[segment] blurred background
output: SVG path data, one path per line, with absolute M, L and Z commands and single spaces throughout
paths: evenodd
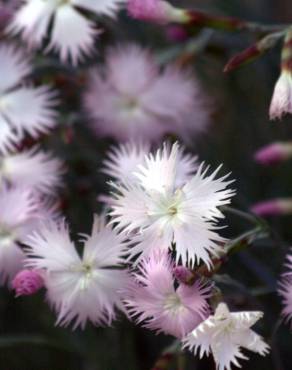
M 213 104 L 211 123 L 206 133 L 193 139 L 187 148 L 214 167 L 224 162 L 224 172 L 231 172 L 238 192 L 232 206 L 246 212 L 254 202 L 270 198 L 292 196 L 292 163 L 288 162 L 274 167 L 262 168 L 253 161 L 253 153 L 263 145 L 279 140 L 292 140 L 292 116 L 273 122 L 269 121 L 268 112 L 274 85 L 279 75 L 281 44 L 259 60 L 227 75 L 222 72 L 224 66 L 231 56 L 253 43 L 255 36 L 245 33 L 229 33 L 216 31 L 209 35 L 204 50 L 194 55 L 175 54 L 174 59 L 193 67 L 206 93 L 211 99 Z M 42 293 L 32 297 L 15 299 L 12 293 L 2 287 L 0 298 L 0 370 L 151 370 L 165 348 L 173 343 L 173 338 L 155 334 L 134 325 L 121 315 L 112 328 L 95 328 L 89 323 L 84 331 L 54 327 L 55 316 L 46 303 Z M 50 148 L 65 161 L 67 168 L 64 188 L 62 192 L 62 208 L 70 223 L 73 235 L 91 230 L 92 213 L 101 211 L 101 205 L 96 200 L 98 195 L 107 191 L 106 176 L 98 172 L 106 151 L 113 142 L 95 139 L 87 128 L 80 104 L 80 95 L 84 88 L 88 67 L 102 61 L 102 48 L 117 41 L 124 42 L 131 40 L 150 47 L 159 55 L 166 55 L 176 47 L 165 35 L 164 28 L 129 19 L 124 11 L 119 18 L 119 22 L 103 21 L 105 31 L 98 43 L 99 55 L 78 69 L 63 66 L 53 57 L 37 56 L 35 79 L 53 83 L 61 92 L 63 102 L 59 128 L 49 137 L 43 138 L 42 145 Z M 290 370 L 292 361 L 292 334 L 287 326 L 279 323 L 280 301 L 276 292 L 276 280 L 283 267 L 283 260 L 292 240 L 292 217 L 267 219 L 270 226 L 274 232 L 273 236 L 256 241 L 250 248 L 233 256 L 220 271 L 219 284 L 227 301 L 237 309 L 259 309 L 265 311 L 265 319 L 256 327 L 273 347 L 272 353 L 265 358 L 249 354 L 252 360 L 242 364 L 244 369 L 271 370 Z M 217 14 L 235 16 L 252 21 L 275 24 L 292 21 L 292 6 L 290 0 L 185 0 L 173 2 L 180 6 L 194 7 Z M 167 369 L 192 370 L 216 370 L 212 359 L 198 361 L 192 356 L 186 353 L 173 360 Z M 223 231 L 226 237 L 233 238 L 248 230 L 252 226 L 239 217 L 227 214 L 229 228 Z

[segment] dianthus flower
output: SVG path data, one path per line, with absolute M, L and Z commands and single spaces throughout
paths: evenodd
M 24 54 L 22 50 L 7 44 L 0 44 L 0 71 L 1 75 L 0 86 L 0 151 L 5 152 L 9 149 L 11 149 L 23 139 L 26 133 L 35 138 L 41 133 L 46 132 L 56 124 L 56 113 L 53 108 L 56 104 L 56 94 L 49 86 L 43 86 L 35 87 L 25 84 L 25 79 L 31 72 L 31 64 L 29 58 Z
M 82 256 L 79 256 L 74 244 L 70 239 L 68 228 L 65 222 L 58 223 L 50 222 L 29 236 L 27 240 L 28 247 L 27 252 L 29 256 L 26 263 L 27 267 L 43 271 L 48 300 L 58 313 L 57 324 L 67 326 L 71 321 L 75 321 L 74 328 L 80 326 L 84 328 L 87 320 L 97 325 L 110 324 L 115 317 L 115 307 L 122 307 L 121 298 L 119 290 L 127 284 L 127 272 L 117 269 L 123 262 L 124 246 L 122 237 L 115 232 L 111 227 L 106 225 L 104 217 L 95 217 L 91 236 L 83 236 L 82 242 L 84 246 Z
M 191 76 L 189 72 L 183 71 L 175 65 L 169 65 L 161 71 L 151 52 L 136 45 L 125 45 L 109 49 L 106 55 L 105 67 L 92 71 L 87 92 L 84 99 L 86 109 L 91 120 L 91 125 L 97 136 L 109 136 L 121 141 L 135 140 L 144 140 L 156 142 L 167 133 L 175 133 L 184 138 L 205 128 L 209 114 L 197 81 Z
M 138 272 L 133 274 L 133 280 L 125 294 L 125 304 L 131 317 L 135 318 L 138 323 L 143 322 L 145 327 L 181 338 L 187 334 L 203 321 L 209 315 L 209 309 L 207 299 L 210 295 L 211 288 L 198 280 L 194 285 L 190 286 L 181 284 L 175 289 L 175 279 L 173 273 L 173 264 L 166 251 L 159 251 L 153 253 L 150 257 L 142 259 L 138 267 Z
M 121 144 L 117 147 L 113 147 L 111 151 L 108 152 L 107 158 L 104 162 L 103 172 L 107 174 L 119 182 L 123 182 L 125 183 L 138 181 L 138 180 L 135 174 L 139 170 L 139 166 L 144 165 L 147 157 L 150 155 L 150 145 L 144 144 L 136 144 L 133 142 L 129 143 Z M 185 152 L 183 148 L 179 146 L 177 154 L 177 171 L 176 186 L 182 186 L 194 175 L 198 168 L 197 157 Z
M 18 243 L 23 242 L 30 232 L 37 228 L 40 221 L 44 221 L 47 217 L 51 216 L 51 210 L 39 201 L 30 191 L 17 188 L 8 188 L 4 186 L 0 191 L 0 283 L 3 284 L 10 281 L 23 266 L 23 261 L 25 256 L 23 251 Z
M 38 148 L 32 148 L 32 149 L 24 151 L 20 153 L 10 154 L 0 156 L 0 188 L 3 183 L 11 186 L 20 186 L 35 190 L 41 193 L 49 194 L 53 194 L 56 187 L 60 186 L 61 181 L 62 167 L 61 161 L 55 158 L 48 151 L 48 153 L 38 150 Z
M 259 354 L 263 356 L 268 353 L 269 347 L 260 336 L 250 329 L 259 319 L 263 317 L 263 313 L 255 311 L 234 312 L 230 312 L 226 304 L 220 303 L 217 308 L 214 315 L 211 315 L 188 335 L 183 340 L 184 347 L 189 348 L 196 355 L 198 352 L 201 359 L 205 354 L 208 355 L 212 352 L 216 365 L 216 370 L 231 370 L 232 365 L 239 367 L 238 359 L 248 359 L 241 351 L 239 347 L 243 347 L 251 351 Z
M 93 50 L 95 38 L 100 32 L 95 29 L 95 23 L 87 19 L 78 9 L 80 9 L 94 13 L 96 15 L 100 15 L 114 17 L 117 11 L 124 0 L 105 0 L 101 1 L 87 0 L 25 0 L 25 4 L 18 10 L 7 31 L 13 34 L 21 33 L 22 38 L 31 46 L 36 47 L 40 47 L 47 36 L 49 31 L 49 25 L 52 24 L 52 28 L 50 36 L 50 41 L 47 50 L 55 50 L 59 53 L 61 60 L 65 62 L 70 59 L 75 66 L 83 56 L 88 54 Z
M 207 175 L 208 167 L 203 171 L 203 163 L 198 169 L 195 175 L 181 185 L 177 185 L 178 173 L 178 157 L 179 147 L 177 143 L 170 148 L 166 145 L 154 155 L 150 155 L 145 159 L 145 163 L 139 167 L 139 171 L 135 175 L 138 180 L 127 184 L 112 184 L 114 201 L 111 214 L 113 223 L 117 223 L 117 228 L 126 235 L 131 233 L 131 246 L 129 250 L 130 258 L 140 254 L 139 258 L 150 255 L 153 250 L 171 248 L 175 243 L 176 261 L 191 266 L 202 261 L 210 267 L 212 255 L 217 255 L 221 248 L 219 244 L 227 241 L 217 233 L 216 221 L 224 217 L 219 207 L 230 202 L 230 198 L 234 195 L 234 191 L 226 188 L 233 181 L 226 181 L 226 176 L 215 179 L 220 167 L 212 175 Z

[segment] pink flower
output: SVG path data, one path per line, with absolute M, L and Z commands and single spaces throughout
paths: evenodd
M 6 152 L 15 148 L 15 145 L 20 143 L 24 138 L 26 133 L 36 139 L 41 133 L 45 133 L 55 126 L 57 114 L 55 110 L 56 102 L 56 92 L 48 86 L 41 86 L 35 87 L 30 84 L 27 84 L 26 80 L 28 76 L 32 71 L 32 67 L 30 59 L 23 50 L 7 44 L 0 44 L 0 68 L 1 72 L 0 89 L 0 152 Z
M 254 204 L 251 208 L 251 212 L 252 212 L 261 217 L 272 216 L 287 215 L 292 213 L 292 198 L 286 198 L 281 199 L 275 199 L 264 201 Z
M 12 282 L 12 287 L 15 291 L 16 292 L 16 296 L 26 296 L 35 294 L 38 291 L 44 286 L 44 282 L 41 273 L 35 270 L 30 270 L 26 269 L 19 272 L 14 278 Z
M 159 23 L 182 22 L 186 19 L 186 15 L 184 11 L 176 8 L 166 1 L 162 0 L 128 0 L 128 13 L 134 18 L 142 20 L 146 20 L 153 21 Z
M 284 307 L 282 313 L 282 314 L 286 319 L 290 321 L 292 318 L 292 256 L 288 254 L 287 259 L 286 267 L 289 269 L 286 273 L 282 274 L 279 284 L 278 292 L 282 298 Z
M 292 143 L 288 142 L 277 142 L 270 144 L 260 149 L 255 153 L 254 157 L 256 162 L 263 165 L 271 165 L 279 163 L 286 160 L 290 158 L 292 158 Z
M 97 136 L 109 136 L 122 141 L 134 140 L 158 142 L 161 137 L 167 133 L 175 133 L 184 138 L 190 138 L 194 134 L 203 130 L 208 120 L 208 111 L 204 105 L 201 90 L 197 82 L 190 74 L 173 65 L 168 66 L 161 71 L 152 54 L 136 45 L 127 45 L 110 49 L 107 53 L 105 68 L 98 69 L 92 72 L 88 88 L 85 94 L 85 107 L 91 119 L 91 124 Z
M 62 167 L 62 162 L 52 156 L 52 154 L 41 151 L 36 147 L 29 150 L 26 150 L 20 153 L 10 154 L 0 156 L 0 187 L 2 183 L 12 186 L 20 186 L 35 190 L 46 195 L 50 194 L 50 195 L 54 194 L 56 188 L 60 186 L 61 182 L 61 176 L 63 172 Z
M 138 272 L 133 274 L 133 281 L 125 295 L 125 304 L 131 317 L 135 318 L 138 323 L 142 323 L 147 328 L 175 336 L 179 338 L 183 337 L 197 326 L 202 321 L 207 318 L 209 311 L 207 300 L 211 293 L 211 287 L 198 281 L 192 286 L 181 284 L 175 289 L 175 281 L 173 273 L 173 265 L 170 258 L 167 253 L 160 251 L 141 261 L 138 267 Z

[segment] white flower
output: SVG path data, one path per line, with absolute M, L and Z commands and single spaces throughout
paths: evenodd
M 101 31 L 95 31 L 95 23 L 87 19 L 78 9 L 89 11 L 99 15 L 114 17 L 119 7 L 125 0 L 29 0 L 25 0 L 24 4 L 16 14 L 7 31 L 16 34 L 20 32 L 23 39 L 31 46 L 40 47 L 48 34 L 49 25 L 52 23 L 52 28 L 48 50 L 53 49 L 57 51 L 63 61 L 71 59 L 73 64 L 77 64 L 79 60 L 93 49 L 95 36 Z
M 27 241 L 28 246 L 27 253 L 31 256 L 27 261 L 27 266 L 45 271 L 45 284 L 48 291 L 48 299 L 58 313 L 57 323 L 61 325 L 68 325 L 71 321 L 75 320 L 74 328 L 80 325 L 83 329 L 88 319 L 95 324 L 110 324 L 115 317 L 114 307 L 122 307 L 121 299 L 119 291 L 127 284 L 127 273 L 116 268 L 123 263 L 124 246 L 122 237 L 105 224 L 105 217 L 96 217 L 94 222 L 91 236 L 84 236 L 83 242 L 84 246 L 82 257 L 80 257 L 73 243 L 70 239 L 67 224 L 63 223 L 57 224 L 52 222 L 43 225 L 41 229 L 30 236 Z
M 23 139 L 26 132 L 35 138 L 41 133 L 46 132 L 55 125 L 56 113 L 53 109 L 56 104 L 56 93 L 47 86 L 34 87 L 29 85 L 24 85 L 24 80 L 31 71 L 30 61 L 26 56 L 21 49 L 16 49 L 13 45 L 2 44 L 0 47 L 0 72 L 1 76 L 0 83 L 0 151 L 5 152 L 10 149 L 10 150 Z
M 62 170 L 61 167 L 61 161 L 52 157 L 51 153 L 40 151 L 36 147 L 19 153 L 0 156 L 0 188 L 2 183 L 3 183 L 15 186 L 20 186 L 36 190 L 42 193 L 48 194 L 53 194 L 57 186 L 60 186 Z
M 275 86 L 271 104 L 270 107 L 270 119 L 277 119 L 277 118 L 281 119 L 284 115 L 288 113 L 292 114 L 292 75 L 290 70 L 283 69 L 283 70 Z
M 17 242 L 24 242 L 24 240 L 31 231 L 37 228 L 39 222 L 52 215 L 50 211 L 45 204 L 40 203 L 30 191 L 17 188 L 8 188 L 4 186 L 0 191 L 0 283 L 3 284 L 8 280 L 9 282 L 23 266 L 24 253 Z
M 150 154 L 150 145 L 145 143 L 140 143 L 136 144 L 133 142 L 129 142 L 124 144 L 121 144 L 117 147 L 113 147 L 111 151 L 108 152 L 107 158 L 104 162 L 103 172 L 107 174 L 119 182 L 129 183 L 130 182 L 138 182 L 137 176 L 135 174 L 139 169 L 139 165 L 145 165 L 145 162 Z M 179 186 L 184 185 L 186 181 L 193 176 L 198 168 L 197 157 L 187 153 L 185 153 L 184 149 L 180 147 L 177 153 L 177 168 L 176 185 Z M 167 150 L 170 151 L 171 147 L 167 144 Z
M 259 319 L 263 317 L 263 312 L 249 311 L 231 313 L 225 303 L 220 303 L 217 308 L 214 315 L 212 315 L 201 324 L 187 336 L 183 340 L 183 346 L 188 348 L 196 354 L 199 353 L 200 358 L 212 352 L 216 363 L 216 370 L 231 370 L 232 365 L 239 367 L 238 359 L 248 359 L 241 351 L 240 346 L 263 356 L 268 353 L 269 347 L 260 336 L 250 329 Z
M 149 155 L 145 160 L 145 164 L 139 167 L 136 176 L 138 181 L 126 184 L 111 184 L 116 192 L 111 214 L 113 218 L 112 222 L 117 223 L 117 227 L 124 233 L 131 233 L 132 246 L 129 251 L 131 258 L 141 253 L 147 256 L 155 249 L 169 249 L 175 242 L 176 258 L 177 262 L 181 261 L 183 265 L 193 265 L 201 260 L 209 266 L 211 265 L 211 255 L 216 255 L 220 248 L 218 244 L 226 240 L 217 234 L 216 220 L 224 217 L 218 207 L 230 202 L 230 198 L 235 193 L 226 187 L 233 181 L 225 181 L 228 175 L 221 178 L 215 179 L 220 167 L 211 175 L 207 175 L 208 168 L 203 171 L 203 163 L 196 172 L 189 180 L 188 176 L 183 177 L 178 171 L 179 147 L 175 143 L 170 151 L 166 144 L 162 150 L 158 150 L 155 156 Z

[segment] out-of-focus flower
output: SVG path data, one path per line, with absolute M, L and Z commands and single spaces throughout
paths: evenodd
M 279 283 L 278 293 L 279 293 L 283 300 L 284 308 L 282 312 L 282 314 L 286 319 L 290 321 L 292 317 L 292 256 L 288 254 L 287 259 L 286 266 L 289 270 L 283 274 L 282 273 L 281 279 Z
M 166 251 L 154 252 L 149 258 L 143 258 L 139 265 L 139 271 L 133 275 L 134 280 L 125 293 L 125 304 L 131 317 L 135 318 L 138 323 L 143 322 L 145 327 L 181 338 L 185 336 L 207 317 L 209 313 L 209 309 L 207 300 L 210 296 L 211 291 L 211 287 L 198 281 L 191 286 L 180 284 L 176 289 L 174 286 L 175 280 L 173 274 L 173 265 Z
M 145 157 L 149 154 L 150 150 L 150 145 L 143 143 L 139 143 L 129 142 L 124 144 L 120 144 L 119 146 L 115 146 L 107 153 L 107 157 L 103 163 L 103 167 L 102 171 L 111 177 L 119 182 L 127 182 L 135 180 L 134 172 L 138 170 L 138 166 L 144 163 Z
M 215 314 L 210 316 L 193 331 L 183 339 L 183 345 L 191 350 L 196 355 L 198 352 L 201 359 L 205 354 L 208 355 L 212 352 L 216 365 L 216 370 L 231 370 L 232 365 L 239 367 L 238 359 L 248 359 L 241 351 L 240 346 L 263 356 L 269 352 L 269 347 L 260 336 L 250 329 L 259 319 L 263 317 L 263 313 L 255 311 L 234 312 L 230 312 L 226 304 L 220 303 L 216 309 Z
M 73 243 L 70 239 L 67 225 L 63 222 L 58 224 L 51 222 L 44 224 L 42 228 L 30 235 L 27 240 L 28 247 L 27 252 L 30 256 L 25 264 L 31 268 L 45 271 L 44 276 L 48 299 L 58 314 L 57 324 L 66 326 L 75 319 L 74 329 L 80 325 L 83 329 L 88 319 L 96 325 L 110 324 L 115 317 L 115 307 L 122 308 L 120 289 L 124 288 L 128 281 L 127 275 L 125 271 L 117 269 L 123 262 L 124 246 L 122 237 L 115 232 L 111 227 L 106 225 L 104 217 L 95 217 L 91 236 L 84 236 L 83 242 L 84 246 L 82 257 L 80 257 Z
M 8 28 L 8 32 L 14 34 L 21 33 L 22 38 L 31 46 L 36 47 L 40 47 L 48 34 L 49 25 L 52 24 L 52 28 L 50 36 L 50 41 L 47 50 L 55 50 L 59 53 L 61 60 L 65 62 L 70 59 L 75 66 L 84 55 L 88 54 L 93 50 L 95 38 L 100 32 L 95 29 L 95 23 L 86 18 L 77 8 L 99 15 L 114 17 L 120 6 L 125 0 L 105 0 L 101 1 L 85 0 L 72 0 L 68 1 L 52 0 L 25 0 L 24 4 L 18 11 Z
M 39 271 L 35 270 L 31 270 L 25 269 L 17 273 L 12 282 L 12 287 L 15 291 L 17 297 L 20 296 L 27 296 L 32 295 L 39 291 L 44 285 L 44 281 L 42 275 Z
M 209 267 L 212 263 L 210 255 L 216 255 L 221 249 L 219 244 L 227 241 L 217 233 L 216 221 L 224 217 L 218 207 L 230 203 L 230 198 L 234 195 L 234 191 L 226 187 L 233 181 L 226 181 L 227 176 L 215 179 L 220 167 L 212 175 L 207 175 L 208 167 L 203 171 L 203 163 L 198 169 L 195 175 L 179 186 L 177 184 L 178 170 L 179 147 L 177 143 L 170 147 L 166 145 L 154 155 L 149 155 L 145 160 L 145 164 L 139 167 L 139 171 L 136 173 L 137 181 L 127 184 L 112 184 L 115 200 L 111 211 L 112 221 L 124 234 L 131 233 L 131 239 L 132 245 L 129 251 L 130 258 L 140 254 L 139 258 L 150 255 L 153 250 L 169 249 L 175 242 L 176 260 L 184 265 L 193 265 L 203 260 Z
M 285 38 L 285 42 L 283 47 L 282 56 L 281 67 L 282 69 L 281 74 L 275 86 L 275 87 L 270 108 L 270 119 L 281 119 L 284 115 L 288 113 L 292 114 L 292 48 L 291 44 L 292 40 L 292 27 L 287 33 Z
M 129 143 L 121 144 L 117 147 L 113 147 L 111 151 L 108 154 L 107 158 L 104 162 L 103 172 L 111 176 L 111 177 L 119 182 L 129 183 L 138 181 L 136 174 L 139 170 L 139 167 L 145 165 L 146 158 L 150 155 L 150 145 L 144 144 L 136 144 L 133 142 Z M 195 174 L 198 168 L 197 156 L 193 156 L 185 152 L 184 148 L 179 147 L 177 154 L 178 158 L 177 157 L 176 181 L 175 186 L 182 186 Z
M 261 217 L 272 216 L 287 215 L 292 214 L 292 198 L 284 198 L 280 199 L 273 199 L 265 201 L 260 202 L 255 204 L 251 207 L 251 212 Z
M 48 153 L 38 150 L 38 148 L 34 148 L 29 150 L 19 153 L 0 156 L 0 187 L 2 183 L 14 186 L 20 186 L 36 190 L 42 193 L 53 195 L 56 187 L 60 186 L 62 172 L 62 163 L 57 159 L 52 157 L 51 153 Z
M 148 51 L 136 45 L 124 45 L 119 47 L 111 48 L 106 55 L 106 64 L 104 68 L 92 72 L 88 88 L 84 99 L 85 107 L 91 119 L 92 128 L 98 136 L 110 136 L 122 141 L 134 140 L 151 141 L 157 142 L 165 133 L 175 133 L 181 137 L 185 138 L 203 130 L 208 122 L 209 110 L 206 106 L 205 98 L 197 81 L 191 77 L 190 72 L 183 71 L 176 66 L 170 65 L 161 72 L 158 65 L 154 60 L 154 56 Z
M 184 10 L 176 8 L 166 1 L 162 0 L 128 0 L 127 6 L 129 14 L 134 18 L 142 20 L 147 20 L 156 22 L 161 23 L 165 23 L 174 22 L 183 23 L 190 18 L 186 14 Z
M 56 104 L 56 92 L 47 86 L 34 87 L 24 84 L 24 80 L 31 72 L 31 64 L 29 58 L 25 55 L 21 49 L 17 49 L 12 45 L 4 44 L 0 44 L 0 71 L 1 75 L 0 86 L 0 151 L 5 152 L 14 148 L 15 144 L 19 143 L 24 137 L 26 132 L 35 138 L 41 133 L 46 132 L 56 124 L 56 112 L 54 108 Z
M 44 220 L 51 215 L 50 213 L 50 209 L 45 208 L 45 204 L 42 204 L 30 191 L 17 188 L 8 188 L 4 186 L 0 191 L 0 283 L 3 284 L 10 281 L 23 266 L 24 252 L 18 244 L 18 242 L 24 242 L 24 240 L 30 232 L 37 228 L 39 222 Z
M 287 160 L 291 158 L 292 158 L 292 142 L 276 142 L 268 145 L 260 149 L 255 153 L 254 158 L 257 163 L 264 165 L 271 165 L 279 163 Z

